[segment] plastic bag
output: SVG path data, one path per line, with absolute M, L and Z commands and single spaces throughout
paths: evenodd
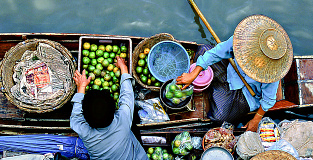
M 172 160 L 174 159 L 173 155 L 168 153 L 166 149 L 164 149 L 161 147 L 149 147 L 147 151 L 147 155 L 149 159 L 166 160 Z
M 143 143 L 154 144 L 166 144 L 166 139 L 165 137 L 153 136 L 141 136 L 142 141 Z
M 185 131 L 181 133 L 176 136 L 174 140 L 173 140 L 171 144 L 173 153 L 176 154 L 185 156 L 186 155 L 190 152 L 189 151 L 193 149 L 193 145 L 191 143 L 191 137 L 189 133 L 190 132 Z
M 192 137 L 191 139 L 191 143 L 194 149 L 197 149 L 202 150 L 202 146 L 201 148 L 202 144 L 202 138 L 200 137 Z
M 280 135 L 281 133 L 280 129 L 276 123 L 270 118 L 268 117 L 264 117 L 259 123 L 258 129 L 258 133 L 260 136 L 262 144 L 266 150 L 273 145 L 280 139 Z
M 280 140 L 270 147 L 269 146 L 268 150 L 281 150 L 286 152 L 290 154 L 296 158 L 297 159 L 299 159 L 299 155 L 296 149 L 289 143 L 286 140 L 282 139 Z
M 138 112 L 141 122 L 139 123 L 143 124 L 146 124 L 151 123 L 168 121 L 170 120 L 168 115 L 163 108 L 160 102 L 160 99 L 158 98 L 154 98 L 150 99 L 142 101 L 135 101 L 135 106 L 141 108 Z
M 177 104 L 178 104 L 183 101 L 187 98 L 191 96 L 192 96 L 193 92 L 193 86 L 190 86 L 183 90 L 181 89 L 182 87 L 182 85 L 177 85 L 176 83 L 176 79 L 172 79 L 174 80 L 166 86 L 165 91 L 165 97 L 171 101 L 172 103 Z
M 231 152 L 233 152 L 233 149 L 237 141 L 234 135 L 233 134 L 233 130 L 234 126 L 231 124 L 227 122 L 224 122 L 220 128 L 215 128 L 211 129 L 205 134 L 204 139 L 204 150 L 205 150 L 211 147 L 222 147 L 230 151 Z

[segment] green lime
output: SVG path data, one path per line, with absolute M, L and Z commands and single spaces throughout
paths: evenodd
M 100 76 L 101 74 L 101 70 L 96 68 L 93 72 L 95 75 L 96 76 Z
M 88 69 L 91 73 L 92 72 L 95 70 L 95 66 L 89 65 Z
M 172 102 L 175 104 L 179 104 L 180 103 L 180 99 L 175 97 L 173 99 L 172 97 Z
M 113 45 L 112 50 L 112 51 L 116 53 L 117 52 L 119 51 L 119 47 L 117 45 Z
M 98 57 L 102 57 L 103 55 L 103 50 L 98 49 L 96 52 L 96 56 Z
M 193 93 L 193 89 L 190 89 L 190 90 L 186 92 L 187 96 L 191 96 Z
M 84 64 L 82 67 L 84 68 L 82 69 L 87 69 L 88 68 L 88 64 Z
M 89 74 L 88 70 L 85 70 L 85 74 L 88 75 Z M 88 68 L 88 67 L 87 66 L 87 68 Z M 88 78 L 88 77 L 87 76 L 87 78 Z
M 172 93 L 173 92 L 177 90 L 177 86 L 174 84 L 169 84 L 169 89 Z
M 119 80 L 118 79 L 116 76 L 113 76 L 112 79 L 114 83 L 118 83 Z
M 84 64 L 89 64 L 91 60 L 89 59 L 91 58 L 85 57 L 84 56 L 82 60 Z
M 155 147 L 155 149 L 154 153 L 161 154 L 162 152 L 162 148 L 160 147 Z
M 111 58 L 107 58 L 108 61 L 111 65 L 113 63 L 113 59 Z
M 157 87 L 160 87 L 161 85 L 161 83 L 160 82 L 156 82 L 154 85 Z
M 121 74 L 120 70 L 119 70 L 115 72 L 115 76 L 118 78 L 119 78 Z
M 121 53 L 120 56 L 122 58 L 126 58 L 127 56 L 127 54 L 125 53 Z
M 89 57 L 90 59 L 94 59 L 96 56 L 95 52 L 89 52 Z
M 152 75 L 151 80 L 152 83 L 156 82 L 155 76 L 154 78 Z
M 108 67 L 110 63 L 109 63 L 108 59 L 104 59 L 102 63 L 103 68 L 104 67 Z
M 91 65 L 95 66 L 98 62 L 97 63 L 97 59 L 91 59 Z
M 107 45 L 106 47 L 106 51 L 109 52 L 111 52 L 113 48 L 112 45 Z
M 117 85 L 113 84 L 111 87 L 111 88 L 114 93 L 117 89 Z
M 106 74 L 104 77 L 105 81 L 110 81 L 111 77 L 109 74 Z
M 142 75 L 141 80 L 145 85 L 147 82 L 147 77 L 146 76 L 143 76 Z
M 179 154 L 180 152 L 179 148 L 175 147 L 173 149 L 173 153 L 175 154 Z
M 118 94 L 114 94 L 113 97 L 114 100 L 116 100 L 120 97 L 119 96 Z M 116 92 L 115 91 L 115 93 L 116 93 Z
M 102 87 L 105 88 L 103 87 L 108 87 L 109 85 L 108 81 L 104 81 L 103 83 L 102 81 Z
M 98 64 L 100 63 L 96 64 L 95 68 L 96 67 L 97 70 L 98 68 L 101 72 L 103 69 L 103 68 L 102 64 Z
M 99 90 L 100 88 L 98 85 L 94 84 L 93 86 L 92 84 L 92 89 Z
M 175 92 L 174 90 L 174 96 L 177 98 L 182 98 L 183 94 L 180 90 L 176 90 Z
M 87 50 L 90 49 L 90 43 L 89 42 L 85 42 L 83 45 L 83 48 Z
M 182 155 L 187 155 L 188 153 L 186 149 L 185 148 L 181 150 L 180 153 Z
M 148 84 L 150 86 L 152 82 L 151 83 L 151 79 L 148 78 L 147 82 L 147 86 Z
M 115 57 L 115 53 L 113 52 L 110 53 L 110 58 L 114 59 Z
M 94 83 L 93 79 L 91 82 L 90 80 L 90 82 L 91 87 Z
M 99 49 L 103 51 L 105 51 L 105 46 L 103 45 L 99 45 L 98 48 Z
M 138 65 L 142 67 L 145 66 L 145 60 L 141 59 L 138 61 Z
M 115 73 L 112 71 L 109 73 L 111 77 L 115 76 Z
M 186 143 L 186 146 L 187 150 L 192 150 L 193 148 L 192 144 L 190 143 Z
M 99 57 L 97 60 L 97 62 L 101 64 L 103 62 L 104 58 L 105 57 Z
M 121 46 L 120 50 L 122 51 L 120 52 L 127 52 L 127 47 L 125 46 Z
M 103 57 L 105 58 L 109 58 L 110 54 L 108 52 L 104 52 Z
M 88 91 L 90 87 L 88 86 L 86 86 L 86 91 Z
M 144 53 L 140 53 L 139 56 L 140 59 L 145 59 L 146 55 Z
M 163 153 L 163 159 L 168 159 L 169 158 L 169 154 L 167 153 Z
M 168 99 L 174 98 L 172 97 L 174 96 L 173 93 L 168 91 L 165 96 L 166 96 L 167 100 Z
M 94 73 L 90 73 L 89 72 L 88 77 L 91 77 L 91 80 L 95 80 L 95 74 Z
M 103 70 L 102 70 L 100 75 L 102 76 L 100 77 L 104 77 L 106 74 L 107 73 Z
M 109 86 L 112 86 L 113 84 L 113 82 L 111 81 L 109 81 Z
M 104 78 L 100 78 L 100 79 L 102 83 L 105 82 Z
M 163 153 L 168 153 L 167 149 L 163 149 L 162 152 Z
M 138 74 L 142 73 L 143 69 L 142 67 L 138 66 L 136 68 L 136 73 Z
M 143 74 L 147 76 L 149 73 L 149 69 L 148 68 L 144 68 L 143 70 Z
M 85 57 L 88 57 L 89 55 L 89 51 L 87 50 L 83 50 L 82 53 Z
M 147 151 L 149 154 L 153 154 L 154 152 L 154 148 L 153 147 L 149 147 Z
M 181 141 L 179 140 L 175 140 L 174 143 L 174 147 L 179 147 L 181 143 Z
M 158 160 L 159 158 L 159 156 L 155 153 L 154 152 L 151 156 L 152 160 Z
M 94 80 L 94 84 L 100 86 L 101 86 L 101 82 L 102 83 L 100 79 L 101 78 L 97 78 Z
M 91 44 L 90 48 L 91 52 L 92 50 L 93 52 L 97 50 L 98 46 L 95 44 Z
M 114 65 L 113 64 L 109 64 L 107 68 L 108 71 L 113 71 L 114 67 Z

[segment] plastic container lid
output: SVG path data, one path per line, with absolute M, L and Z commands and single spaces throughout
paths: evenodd
M 209 65 L 208 68 L 209 69 L 200 72 L 196 79 L 191 83 L 195 86 L 203 87 L 207 88 L 208 84 L 209 86 L 213 79 L 213 71 Z M 193 71 L 195 69 L 196 65 L 196 63 L 193 63 L 190 67 L 189 73 Z
M 227 150 L 221 147 L 211 147 L 204 151 L 201 157 L 201 160 L 234 160 L 234 158 L 231 153 Z

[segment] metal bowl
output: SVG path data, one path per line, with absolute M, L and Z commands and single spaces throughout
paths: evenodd
M 234 160 L 234 158 L 230 152 L 226 149 L 221 147 L 211 147 L 206 150 L 205 150 L 201 156 L 201 160 Z
M 174 80 L 175 79 L 171 79 L 163 83 L 162 87 L 161 85 L 160 94 L 160 99 L 163 104 L 168 108 L 170 109 L 177 110 L 182 109 L 187 106 L 187 105 L 191 100 L 191 96 L 188 97 L 183 101 L 178 104 L 176 104 L 172 103 L 169 99 L 167 99 L 165 95 L 166 91 L 166 86 Z

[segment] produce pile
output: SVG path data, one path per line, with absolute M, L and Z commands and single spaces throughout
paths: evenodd
M 154 160 L 172 160 L 174 159 L 172 155 L 171 153 L 170 155 L 166 149 L 162 149 L 162 147 L 149 147 L 147 151 L 147 155 L 149 159 Z
M 174 140 L 173 140 L 171 144 L 172 146 L 172 150 L 174 154 L 181 155 L 185 156 L 186 155 L 193 149 L 193 146 L 191 142 L 191 137 L 189 133 L 190 132 L 185 131 L 181 133 L 176 136 Z
M 183 101 L 188 97 L 192 95 L 193 93 L 193 87 L 190 87 L 183 90 L 182 89 L 183 86 L 182 85 L 178 85 L 177 86 L 176 81 L 175 79 L 170 83 L 166 86 L 166 88 L 165 97 L 173 103 L 176 104 L 178 104 Z
M 111 91 L 111 95 L 117 104 L 119 95 L 119 85 L 121 73 L 119 68 L 114 65 L 116 61 L 116 56 L 120 56 L 122 58 L 128 57 L 127 52 L 128 48 L 123 44 L 111 44 L 105 45 L 101 44 L 99 45 L 88 42 L 83 42 L 82 59 L 82 68 L 86 70 L 87 77 L 91 76 L 91 80 L 90 84 L 86 88 L 86 92 L 90 89 L 94 89 L 98 90 L 107 89 Z
M 149 86 L 153 86 L 160 87 L 162 83 L 159 81 L 154 77 L 152 75 L 149 70 L 147 62 L 147 58 L 150 51 L 150 49 L 149 48 L 145 48 L 143 53 L 140 53 L 138 57 L 138 62 L 135 70 L 136 70 L 137 75 L 139 76 L 142 83 L 147 85 Z
M 233 134 L 232 135 L 232 131 L 222 128 L 213 128 L 215 129 L 210 129 L 205 135 L 203 141 L 204 141 L 203 144 L 204 150 L 205 150 L 211 147 L 222 147 L 230 151 L 231 152 L 233 152 L 233 149 L 236 142 L 236 140 Z

